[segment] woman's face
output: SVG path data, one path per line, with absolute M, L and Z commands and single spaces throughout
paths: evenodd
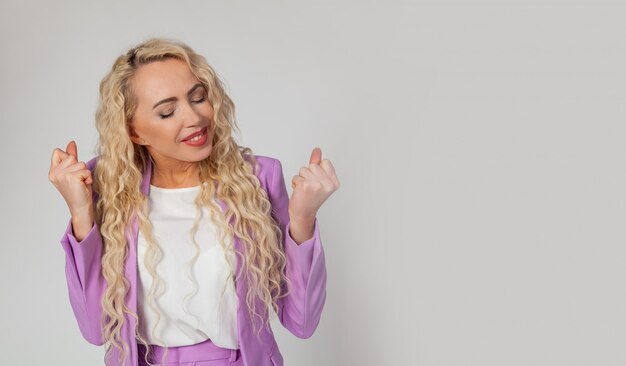
M 214 111 L 207 97 L 207 92 L 203 86 L 193 74 L 185 62 L 178 59 L 171 58 L 143 65 L 138 69 L 132 82 L 137 100 L 137 108 L 130 122 L 131 139 L 135 143 L 146 146 L 152 157 L 159 162 L 165 162 L 176 163 L 176 161 L 193 162 L 202 160 L 210 155 L 215 127 L 213 121 Z M 187 136 L 206 128 L 206 136 L 201 136 L 200 143 L 192 141 L 188 143 L 183 141 Z

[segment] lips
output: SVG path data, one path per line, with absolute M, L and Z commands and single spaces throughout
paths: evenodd
M 181 141 L 185 141 L 190 139 L 194 137 L 202 134 L 206 132 L 208 128 L 209 127 L 204 127 L 198 131 L 191 134 L 181 140 Z

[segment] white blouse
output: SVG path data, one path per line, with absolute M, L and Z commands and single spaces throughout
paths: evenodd
M 195 247 L 190 238 L 191 230 L 196 213 L 194 200 L 200 191 L 201 186 L 169 189 L 150 185 L 149 200 L 149 218 L 153 226 L 153 233 L 164 254 L 161 261 L 156 267 L 158 274 L 165 282 L 165 292 L 157 300 L 160 307 L 161 317 L 157 328 L 152 333 L 157 321 L 157 315 L 148 305 L 148 293 L 152 280 L 143 261 L 147 250 L 147 242 L 139 230 L 137 251 L 138 265 L 138 306 L 141 334 L 152 344 L 171 347 L 197 344 L 208 339 L 222 348 L 238 349 L 237 328 L 237 300 L 234 283 L 234 274 L 226 261 L 223 248 L 219 245 L 217 231 L 212 222 L 207 208 L 203 206 L 203 213 L 195 238 L 200 248 L 200 253 L 192 273 L 198 285 L 196 294 L 185 301 L 186 295 L 191 295 L 194 283 L 188 278 L 189 262 L 195 254 Z M 236 265 L 236 257 L 230 252 L 229 259 L 234 269 Z M 227 246 L 232 248 L 232 240 L 228 241 Z

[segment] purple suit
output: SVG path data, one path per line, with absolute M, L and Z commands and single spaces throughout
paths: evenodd
M 325 258 L 316 217 L 313 237 L 298 245 L 289 234 L 288 195 L 279 159 L 256 155 L 260 168 L 257 175 L 272 204 L 272 212 L 283 231 L 284 248 L 287 258 L 286 273 L 293 285 L 292 292 L 286 297 L 278 300 L 278 316 L 282 325 L 298 338 L 309 338 L 318 326 L 326 297 L 326 274 Z M 107 283 L 101 272 L 101 257 L 103 253 L 103 242 L 97 222 L 80 243 L 74 238 L 71 218 L 61 241 L 66 261 L 65 270 L 70 302 L 82 335 L 90 344 L 103 345 L 99 320 L 102 311 L 101 300 Z M 271 329 L 263 328 L 260 333 L 261 343 L 253 332 L 251 321 L 246 308 L 245 297 L 247 286 L 244 277 L 235 279 L 238 302 L 237 316 L 239 341 L 243 364 L 250 366 L 283 366 L 283 359 Z M 130 290 L 126 298 L 126 306 L 137 314 L 137 252 L 138 220 L 134 218 L 125 267 L 126 276 L 130 283 Z M 130 366 L 138 365 L 138 355 L 133 318 L 126 313 L 121 336 L 130 347 Z M 151 162 L 148 158 L 149 162 L 140 189 L 148 196 L 152 170 Z M 234 250 L 244 252 L 239 237 L 234 237 Z M 85 164 L 93 172 L 98 157 L 94 157 Z M 114 357 L 108 365 L 115 365 L 121 354 L 114 349 Z M 226 204 L 218 198 L 222 211 L 226 211 Z M 243 265 L 237 256 L 237 274 Z M 94 206 L 98 196 L 95 192 L 93 199 Z M 261 303 L 257 299 L 257 309 L 261 309 Z M 229 222 L 233 226 L 234 218 Z

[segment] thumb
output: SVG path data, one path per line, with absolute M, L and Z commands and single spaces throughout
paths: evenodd
M 66 150 L 67 153 L 74 156 L 78 162 L 77 150 L 77 147 L 75 141 L 73 140 L 68 143 Z
M 309 164 L 314 163 L 319 164 L 321 161 L 321 150 L 319 147 L 315 147 L 312 152 L 310 158 Z

